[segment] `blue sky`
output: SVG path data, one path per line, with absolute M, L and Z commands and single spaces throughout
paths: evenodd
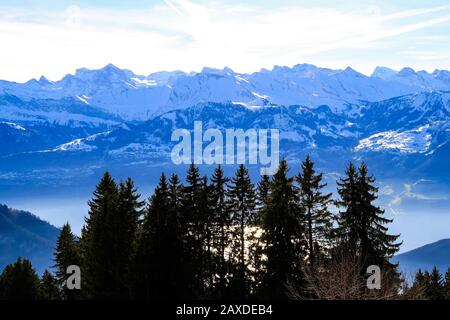
M 199 71 L 204 66 L 221 68 L 227 66 L 239 72 L 251 72 L 277 65 L 293 65 L 304 62 L 332 68 L 343 68 L 349 66 L 369 75 L 377 64 L 399 69 L 406 66 L 431 71 L 435 69 L 450 69 L 450 6 L 447 1 L 324 1 L 289 0 L 245 1 L 226 0 L 204 1 L 197 0 L 79 1 L 20 0 L 10 1 L 0 0 L 0 40 L 2 47 L 0 54 L 0 79 L 23 81 L 43 75 L 55 80 L 81 67 L 98 68 L 110 63 L 144 74 L 161 70 Z

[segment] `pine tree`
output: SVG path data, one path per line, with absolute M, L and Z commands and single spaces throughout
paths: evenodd
M 258 208 L 261 212 L 266 208 L 269 203 L 270 197 L 270 180 L 269 176 L 264 174 L 261 178 L 260 182 L 258 183 L 257 204 Z
M 114 215 L 111 227 L 113 230 L 113 247 L 114 253 L 113 257 L 114 271 L 113 275 L 115 284 L 114 285 L 116 292 L 115 297 L 121 299 L 130 297 L 129 286 L 131 276 L 130 271 L 134 241 L 136 235 L 138 223 L 144 203 L 139 200 L 140 196 L 137 191 L 132 180 L 129 177 L 125 182 L 121 182 L 119 186 L 118 198 L 116 211 Z
M 253 297 L 257 298 L 264 280 L 265 272 L 264 255 L 263 236 L 262 221 L 268 207 L 270 201 L 271 191 L 270 192 L 271 185 L 269 175 L 263 174 L 257 188 L 256 207 L 254 222 L 248 237 L 250 242 L 249 249 L 250 268 L 252 281 L 251 282 L 251 290 Z
M 137 192 L 131 179 L 121 182 L 119 188 L 110 174 L 106 172 L 97 186 L 92 199 L 89 203 L 89 213 L 82 234 L 83 271 L 87 296 L 91 298 L 104 299 L 123 299 L 128 298 L 130 294 L 128 286 L 129 282 L 129 270 L 131 261 L 132 247 L 142 204 L 139 200 L 140 196 Z
M 357 172 L 351 163 L 347 170 L 347 177 L 338 181 L 338 192 L 341 198 L 338 204 L 346 210 L 340 212 L 339 223 L 339 229 L 341 237 L 347 242 L 351 251 L 360 257 L 364 273 L 368 265 L 378 265 L 381 267 L 387 267 L 394 272 L 394 266 L 388 261 L 398 250 L 401 244 L 394 242 L 398 239 L 399 235 L 392 235 L 388 234 L 386 225 L 393 221 L 383 217 L 384 211 L 372 203 L 377 200 L 378 189 L 373 185 L 375 181 L 373 177 L 368 175 L 367 167 L 363 162 Z
M 67 300 L 73 300 L 81 298 L 81 293 L 76 290 L 69 290 L 66 285 L 66 281 L 68 276 L 67 272 L 67 268 L 72 265 L 80 266 L 81 262 L 77 240 L 72 232 L 70 226 L 67 222 L 62 228 L 56 243 L 56 247 L 54 257 L 56 273 L 56 279 L 61 290 L 62 299 Z
M 61 294 L 60 287 L 58 284 L 58 280 L 47 270 L 45 270 L 40 280 L 39 296 L 40 300 L 60 300 L 61 298 Z
M 167 246 L 166 250 L 171 254 L 167 256 L 168 276 L 171 280 L 168 291 L 171 291 L 171 298 L 178 298 L 187 297 L 184 290 L 186 281 L 185 282 L 184 256 L 185 258 L 183 239 L 185 229 L 182 224 L 181 215 L 182 186 L 180 180 L 176 174 L 172 174 L 169 181 L 169 190 L 170 208 L 166 218 L 166 235 L 167 237 L 165 243 Z
M 450 300 L 450 268 L 447 269 L 444 280 L 444 297 L 446 300 Z
M 211 180 L 210 204 L 212 209 L 212 229 L 213 247 L 217 254 L 217 267 L 218 281 L 216 293 L 218 298 L 224 298 L 226 295 L 226 289 L 228 285 L 227 275 L 229 267 L 229 264 L 226 252 L 230 242 L 230 236 L 231 216 L 227 206 L 227 200 L 226 196 L 227 188 L 226 184 L 230 180 L 225 177 L 222 167 L 218 166 L 215 170 Z
M 242 298 L 248 297 L 249 293 L 248 260 L 246 252 L 248 241 L 246 231 L 247 226 L 253 223 L 255 219 L 256 196 L 254 186 L 251 181 L 247 169 L 241 164 L 237 170 L 235 175 L 231 180 L 231 184 L 227 193 L 229 201 L 228 205 L 231 215 L 231 230 L 233 237 L 231 244 L 231 248 L 233 257 L 237 262 L 236 271 L 233 276 L 233 280 L 235 289 L 235 297 Z
M 185 277 L 186 285 L 186 294 L 191 297 L 204 297 L 206 289 L 205 282 L 205 265 L 206 261 L 205 246 L 205 213 L 203 210 L 205 206 L 204 197 L 204 180 L 200 175 L 198 168 L 192 164 L 188 170 L 186 178 L 186 185 L 182 188 L 181 215 L 181 222 L 184 226 L 183 240 L 183 252 L 186 271 Z
M 7 265 L 0 276 L 0 300 L 39 300 L 39 291 L 40 287 L 39 278 L 30 261 L 26 259 L 19 258 L 14 264 Z
M 429 300 L 442 300 L 445 298 L 444 291 L 444 284 L 442 276 L 436 266 L 432 269 L 432 271 L 428 277 L 428 286 L 426 290 L 426 295 Z
M 314 264 L 320 253 L 315 251 L 316 248 L 322 251 L 327 249 L 324 248 L 330 247 L 330 240 L 332 235 L 333 221 L 333 216 L 328 208 L 331 203 L 332 193 L 324 194 L 323 189 L 328 185 L 322 182 L 322 174 L 316 174 L 312 160 L 308 156 L 302 164 L 302 172 L 295 178 L 299 185 L 299 206 L 304 214 L 304 221 L 308 242 L 309 262 L 312 270 L 314 270 Z
M 82 249 L 83 255 L 82 284 L 83 290 L 88 298 L 99 299 L 114 299 L 122 294 L 118 291 L 115 262 L 117 261 L 116 255 L 115 232 L 114 223 L 115 225 L 118 202 L 118 189 L 117 185 L 109 173 L 106 171 L 93 194 L 93 198 L 88 202 L 89 208 L 88 217 L 85 218 L 85 225 L 82 234 Z
M 361 251 L 362 257 L 365 257 L 367 264 L 378 264 L 382 266 L 386 265 L 391 267 L 393 266 L 389 261 L 392 256 L 398 251 L 401 244 L 395 242 L 401 235 L 390 235 L 386 226 L 394 220 L 383 218 L 385 211 L 372 203 L 377 200 L 378 188 L 374 186 L 375 179 L 368 175 L 368 169 L 365 163 L 362 163 L 359 168 L 359 176 L 358 183 L 360 195 L 360 222 L 361 224 L 359 237 L 361 241 Z
M 267 298 L 278 299 L 286 298 L 286 286 L 289 281 L 293 281 L 300 282 L 299 275 L 301 268 L 301 263 L 304 258 L 303 244 L 304 233 L 299 222 L 299 210 L 296 203 L 295 191 L 293 185 L 293 178 L 288 178 L 288 167 L 286 161 L 282 160 L 280 165 L 271 182 L 271 193 L 267 207 L 265 211 L 262 224 L 263 228 L 263 239 L 267 258 L 266 265 L 266 273 L 263 285 L 263 296 Z
M 204 266 L 205 288 L 205 294 L 207 298 L 211 298 L 214 292 L 215 263 L 216 257 L 213 251 L 213 234 L 214 218 L 213 209 L 210 198 L 212 189 L 208 182 L 207 176 L 204 176 L 202 180 L 201 194 L 200 203 L 200 210 L 201 214 L 200 218 L 203 223 L 203 228 L 199 231 L 203 233 L 202 239 L 204 239 L 203 243 L 205 248 L 204 252 L 205 256 Z
M 413 293 L 413 298 L 418 299 L 427 299 L 426 291 L 428 287 L 429 277 L 429 275 L 424 274 L 420 268 L 416 273 L 413 284 L 409 290 L 409 291 Z
M 176 214 L 178 218 L 179 215 L 179 210 L 181 205 L 182 191 L 182 187 L 181 182 L 177 174 L 172 174 L 169 181 L 169 190 L 171 205 L 173 209 L 177 211 Z
M 358 245 L 359 223 L 358 219 L 360 215 L 358 183 L 358 174 L 354 165 L 350 163 L 345 171 L 346 177 L 337 181 L 338 193 L 341 199 L 337 202 L 337 206 L 345 210 L 339 212 L 337 234 L 340 244 L 348 248 L 350 252 L 350 256 L 356 254 Z
M 150 199 L 149 204 L 146 210 L 143 222 L 142 230 L 138 239 L 137 250 L 134 265 L 134 270 L 137 276 L 134 289 L 134 297 L 142 299 L 153 299 L 164 300 L 178 298 L 182 297 L 182 279 L 183 271 L 181 245 L 180 236 L 178 232 L 179 226 L 177 214 L 177 208 L 173 207 L 176 201 L 179 184 L 178 178 L 172 175 L 170 189 L 165 175 L 162 173 L 159 183 Z
M 163 269 L 165 254 L 171 254 L 162 251 L 164 247 L 163 239 L 164 235 L 163 231 L 165 226 L 164 215 L 169 212 L 169 197 L 167 180 L 164 174 L 162 174 L 159 183 L 150 199 L 146 209 L 142 226 L 142 230 L 139 236 L 135 263 L 136 267 L 135 271 L 137 276 L 134 295 L 138 298 L 149 299 L 154 299 L 158 297 L 158 292 L 163 290 L 165 285 L 160 282 L 169 280 L 163 277 Z M 164 299 L 164 292 L 160 297 Z

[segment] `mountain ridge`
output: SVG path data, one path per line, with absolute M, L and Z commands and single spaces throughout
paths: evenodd
M 411 277 L 420 269 L 423 271 L 427 271 L 431 272 L 433 267 L 435 266 L 444 274 L 450 266 L 450 238 L 447 238 L 422 246 L 401 254 L 394 256 L 392 260 L 395 263 L 399 263 L 400 270 L 404 272 L 406 276 Z
M 12 209 L 4 205 L 0 204 L 0 252 L 2 253 L 0 257 L 0 270 L 3 270 L 6 265 L 15 261 L 19 257 L 29 258 L 39 273 L 41 273 L 46 269 L 50 269 L 53 263 L 53 254 L 57 238 L 59 234 L 59 229 L 42 220 L 30 212 Z
M 227 103 L 231 102 L 240 103 L 250 106 L 279 105 L 305 105 L 311 108 L 326 104 L 336 112 L 345 112 L 346 106 L 366 101 L 374 102 L 409 94 L 433 90 L 450 90 L 450 72 L 443 70 L 437 70 L 432 73 L 405 68 L 399 71 L 381 67 L 377 68 L 372 75 L 367 76 L 349 67 L 343 70 L 322 68 L 309 64 L 299 64 L 291 67 L 274 66 L 271 70 L 265 69 L 252 73 L 238 73 L 229 68 L 217 69 L 205 67 L 201 72 L 162 71 L 153 73 L 146 76 L 109 64 L 103 68 L 95 70 L 80 68 L 73 74 L 69 74 L 56 81 L 49 81 L 43 75 L 39 80 L 33 79 L 23 83 L 0 81 L 0 93 L 16 95 L 22 99 L 41 98 L 61 99 L 63 97 L 71 97 L 79 99 L 127 120 L 137 120 L 142 121 L 171 110 L 186 108 L 204 102 Z
M 205 128 L 254 128 L 279 129 L 281 134 L 281 156 L 296 163 L 310 153 L 325 172 L 340 172 L 349 161 L 366 161 L 377 176 L 396 179 L 401 173 L 405 179 L 425 179 L 450 180 L 450 174 L 445 166 L 450 153 L 450 78 L 445 70 L 438 70 L 431 73 L 405 68 L 399 71 L 379 67 L 370 77 L 350 68 L 340 70 L 320 68 L 310 64 L 299 64 L 292 67 L 275 66 L 272 70 L 263 69 L 252 74 L 240 74 L 228 68 L 221 69 L 205 68 L 200 72 L 159 72 L 148 75 L 136 75 L 131 71 L 110 65 L 98 70 L 82 68 L 58 81 L 50 81 L 44 77 L 20 84 L 0 81 L 0 118 L 0 138 L 4 146 L 0 151 L 0 187 L 42 184 L 48 185 L 75 184 L 103 169 L 119 168 L 121 172 L 140 173 L 163 164 L 169 170 L 177 169 L 170 160 L 171 132 L 178 128 L 192 130 L 194 120 L 203 121 Z M 393 81 L 382 80 L 383 72 Z M 423 87 L 423 81 L 429 81 L 429 85 Z

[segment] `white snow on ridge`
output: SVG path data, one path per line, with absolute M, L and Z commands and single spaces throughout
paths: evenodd
M 0 122 L 0 124 L 3 124 L 8 126 L 14 129 L 21 131 L 25 131 L 27 130 L 23 127 L 15 123 L 11 122 Z
M 380 152 L 381 151 L 396 151 L 409 154 L 416 153 L 427 153 L 431 144 L 432 135 L 428 132 L 429 126 L 428 124 L 417 129 L 398 132 L 400 131 L 388 131 L 375 134 L 367 138 L 360 140 L 358 145 L 355 147 L 355 151 L 362 151 L 367 150 Z
M 164 146 L 159 144 L 151 143 L 131 143 L 129 144 L 117 149 L 111 150 L 107 153 L 112 157 L 117 158 L 133 156 L 142 159 L 156 157 L 166 156 L 170 154 L 171 150 L 168 146 Z
M 271 98 L 269 96 L 260 94 L 256 92 L 252 92 L 253 95 L 258 98 L 262 99 L 266 99 L 267 100 Z
M 61 145 L 50 151 L 84 151 L 88 152 L 96 149 L 96 147 L 95 146 L 87 145 L 84 141 L 84 139 L 77 139 L 70 142 Z
M 16 106 L 3 106 L 0 109 L 0 118 L 11 120 L 9 123 L 15 123 L 11 121 L 30 122 L 34 123 L 37 122 L 44 122 L 55 123 L 61 125 L 66 125 L 77 126 L 84 123 L 88 123 L 97 126 L 104 124 L 113 125 L 119 124 L 117 121 L 104 119 L 86 115 L 71 113 L 67 111 L 58 111 L 36 110 L 22 109 Z M 17 126 L 16 129 L 21 130 Z
M 264 108 L 264 106 L 256 105 L 251 105 L 244 102 L 237 102 L 234 101 L 230 102 L 234 105 L 237 105 L 242 106 L 250 110 L 256 110 Z
M 249 106 L 268 105 L 303 105 L 312 108 L 328 105 L 333 112 L 353 116 L 358 114 L 359 108 L 352 109 L 348 106 L 360 105 L 362 101 L 379 101 L 425 91 L 449 91 L 448 71 L 440 71 L 429 74 L 423 71 L 416 72 L 410 68 L 406 68 L 399 72 L 379 67 L 371 77 L 366 77 L 350 68 L 343 70 L 333 70 L 305 64 L 288 67 L 275 66 L 272 70 L 263 69 L 251 74 L 237 73 L 226 67 L 222 70 L 205 68 L 200 72 L 185 73 L 178 71 L 168 72 L 164 71 L 154 73 L 146 77 L 135 74 L 129 70 L 123 70 L 110 64 L 98 70 L 80 69 L 73 75 L 66 75 L 60 81 L 51 82 L 44 78 L 38 81 L 31 81 L 24 83 L 16 83 L 4 81 L 0 84 L 0 92 L 4 91 L 25 99 L 60 99 L 67 96 L 76 97 L 84 103 L 93 105 L 128 120 L 148 120 L 149 116 L 159 115 L 167 111 L 182 109 L 204 102 L 228 103 L 230 101 L 241 101 Z M 419 108 L 423 101 L 419 100 L 412 107 Z
M 95 141 L 96 138 L 101 137 L 105 137 L 109 135 L 112 131 L 106 131 L 83 138 L 76 139 L 67 143 L 60 145 L 55 148 L 51 150 L 45 151 L 47 152 L 70 151 L 80 151 L 89 152 L 97 149 L 97 147 L 92 145 L 87 144 L 86 142 L 91 142 Z
M 238 82 L 244 82 L 248 84 L 250 84 L 250 82 L 246 79 L 239 75 L 236 75 L 235 78 Z
M 87 100 L 87 98 L 84 94 L 83 96 L 77 96 L 78 99 L 84 103 L 88 105 L 89 103 Z
M 112 131 L 113 130 L 109 130 L 109 131 L 99 133 L 91 135 L 84 139 L 87 141 L 94 141 L 96 138 L 101 137 L 105 137 L 109 135 Z
M 136 83 L 134 84 L 150 87 L 157 86 L 158 84 L 155 80 L 149 79 L 140 79 L 135 77 L 130 79 Z

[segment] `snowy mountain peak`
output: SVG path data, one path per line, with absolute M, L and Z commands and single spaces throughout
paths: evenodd
M 119 68 L 118 67 L 111 63 L 108 64 L 104 67 L 99 70 L 104 70 L 117 71 L 119 72 L 123 70 Z
M 349 66 L 342 71 L 342 73 L 347 75 L 348 76 L 359 78 L 367 78 L 367 76 L 355 70 Z
M 289 66 L 283 66 L 275 65 L 272 70 L 273 73 L 291 73 L 293 69 L 294 68 L 287 67 Z
M 136 74 L 129 70 L 119 68 L 111 63 L 95 71 L 85 68 L 77 69 L 74 75 L 70 74 L 55 82 L 49 81 L 44 77 L 21 84 L 0 80 L 0 92 L 14 95 L 23 100 L 38 99 L 59 99 L 67 97 L 89 101 L 89 105 L 96 107 L 127 120 L 145 120 L 171 110 L 184 109 L 202 102 L 228 103 L 232 102 L 254 107 L 269 105 L 302 105 L 312 108 L 327 104 L 336 113 L 355 114 L 362 101 L 375 102 L 406 95 L 439 90 L 450 91 L 450 72 L 439 70 L 431 74 L 424 71 L 415 72 L 412 68 L 404 68 L 399 72 L 383 67 L 377 67 L 370 77 L 366 76 L 350 67 L 343 70 L 336 70 L 321 68 L 311 64 L 298 64 L 292 67 L 274 66 L 272 70 L 265 69 L 249 74 L 238 73 L 227 67 L 220 69 L 206 67 L 200 72 L 187 73 L 179 71 L 169 72 L 165 71 L 153 73 L 146 76 Z
M 297 70 L 314 70 L 318 69 L 318 67 L 312 64 L 302 63 L 304 64 L 298 64 L 294 65 L 292 69 Z
M 184 72 L 178 70 L 170 72 L 171 71 L 162 71 L 149 74 L 146 78 L 147 80 L 154 81 L 156 85 L 161 86 L 171 86 L 177 79 L 181 77 L 188 76 L 188 74 Z
M 26 131 L 27 130 L 23 127 L 15 123 L 11 122 L 0 122 L 0 126 L 5 125 L 3 126 L 8 126 L 8 127 L 13 129 L 16 130 L 22 131 Z
M 235 73 L 231 68 L 227 67 L 223 68 L 224 69 L 219 69 L 207 67 L 204 67 L 200 73 L 201 74 L 209 74 L 218 75 L 231 76 L 235 74 Z
M 417 75 L 417 74 L 413 69 L 409 67 L 405 67 L 398 72 L 398 76 L 403 77 L 416 77 Z
M 80 79 L 84 81 L 104 80 L 115 81 L 119 80 L 126 81 L 133 77 L 137 77 L 132 71 L 125 69 L 121 69 L 112 64 L 109 64 L 104 67 L 100 69 L 96 70 L 82 69 L 78 69 L 76 73 L 75 72 L 75 77 Z
M 435 78 L 446 82 L 449 83 L 450 83 L 450 71 L 444 70 L 435 70 L 432 74 Z
M 394 70 L 390 68 L 379 66 L 377 66 L 371 75 L 371 77 L 377 77 L 386 80 L 392 77 L 397 74 L 397 71 Z
M 49 80 L 43 75 L 39 78 L 38 82 L 44 85 L 49 84 L 50 84 L 53 82 Z

